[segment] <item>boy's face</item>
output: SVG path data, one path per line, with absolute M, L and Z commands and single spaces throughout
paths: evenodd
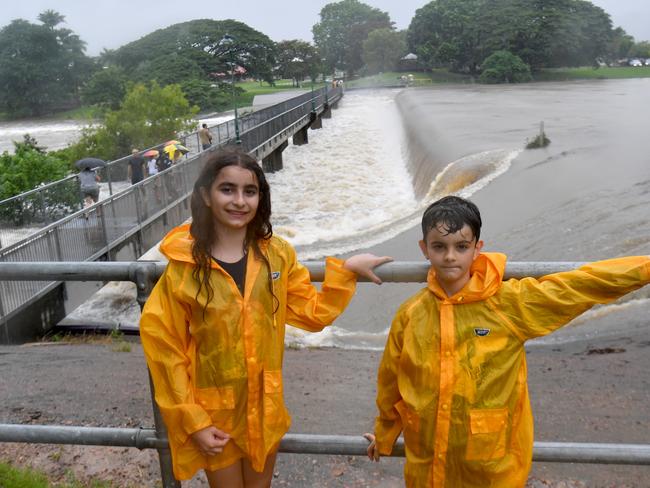
M 426 239 L 418 242 L 424 255 L 430 262 L 436 273 L 437 281 L 449 297 L 460 291 L 470 278 L 470 269 L 473 262 L 479 254 L 484 241 L 476 241 L 471 229 L 467 224 L 455 233 L 448 233 L 444 223 L 439 223 L 427 233 Z

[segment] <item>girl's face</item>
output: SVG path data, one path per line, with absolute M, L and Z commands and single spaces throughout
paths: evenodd
M 257 178 L 253 172 L 235 165 L 230 165 L 221 169 L 210 187 L 209 192 L 201 189 L 202 197 L 206 206 L 210 208 L 219 228 L 225 230 L 236 230 L 245 229 L 255 216 L 259 203 L 260 194 Z

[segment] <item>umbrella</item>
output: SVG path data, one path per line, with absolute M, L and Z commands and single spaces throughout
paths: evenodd
M 171 144 L 167 145 L 164 147 L 164 151 L 171 155 L 172 155 L 177 151 L 181 153 L 181 154 L 185 154 L 189 152 L 189 149 L 179 143 L 174 143 L 176 144 Z
M 166 142 L 165 141 L 164 146 L 166 146 L 174 144 L 180 144 L 180 141 L 176 140 L 170 140 Z
M 159 155 L 159 151 L 154 149 L 152 149 L 143 153 L 143 156 L 146 157 L 158 157 Z
M 76 167 L 81 170 L 88 168 L 88 169 L 92 169 L 100 167 L 104 167 L 107 163 L 105 161 L 97 158 L 93 158 L 89 157 L 90 158 L 84 158 L 79 160 L 74 163 Z

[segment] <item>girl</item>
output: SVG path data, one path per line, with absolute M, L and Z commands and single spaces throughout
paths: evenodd
M 272 234 L 270 189 L 263 172 L 255 160 L 240 150 L 220 150 L 211 155 L 196 181 L 191 199 L 192 223 L 172 229 L 159 247 L 170 261 L 144 308 L 140 325 L 142 343 L 155 388 L 155 397 L 166 423 L 176 479 L 189 479 L 201 468 L 205 469 L 211 487 L 270 487 L 278 444 L 289 427 L 290 419 L 283 401 L 281 368 L 283 357 L 285 322 L 309 331 L 320 331 L 340 314 L 354 294 L 357 273 L 381 284 L 371 269 L 392 259 L 368 254 L 354 256 L 345 261 L 328 257 L 321 293 L 311 284 L 308 270 L 297 261 L 295 250 L 285 241 Z

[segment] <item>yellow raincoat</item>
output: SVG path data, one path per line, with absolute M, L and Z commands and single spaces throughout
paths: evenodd
M 405 482 L 407 487 L 464 488 L 517 488 L 525 485 L 532 461 L 533 421 L 527 386 L 527 374 L 524 341 L 552 332 L 595 304 L 609 302 L 650 282 L 650 259 L 643 257 L 622 258 L 588 264 L 576 270 L 549 275 L 538 280 L 531 278 L 502 282 L 506 260 L 503 254 L 483 253 L 473 263 L 470 280 L 461 291 L 449 298 L 435 280 L 435 271 L 430 269 L 427 287 L 402 304 L 393 322 L 379 370 L 377 403 L 379 410 L 375 430 L 380 455 L 389 455 L 396 439 L 402 431 L 406 448 Z
M 156 399 L 167 427 L 175 476 L 179 479 L 190 479 L 198 469 L 220 469 L 243 457 L 249 458 L 255 470 L 262 471 L 267 457 L 290 427 L 290 418 L 284 404 L 281 372 L 284 347 L 285 322 L 309 331 L 320 331 L 340 314 L 353 296 L 356 284 L 356 274 L 343 268 L 341 259 L 328 258 L 322 291 L 318 292 L 311 283 L 308 270 L 297 261 L 295 251 L 287 242 L 275 236 L 267 241 L 260 241 L 260 247 L 270 263 L 275 301 L 270 293 L 268 268 L 249 248 L 243 298 L 234 281 L 216 262 L 212 263 L 211 282 L 215 295 L 202 318 L 206 294 L 203 286 L 198 304 L 195 298 L 198 284 L 191 274 L 195 266 L 191 254 L 192 239 L 187 224 L 170 231 L 161 245 L 161 250 L 169 259 L 169 264 L 154 289 L 144 308 L 140 324 L 141 339 L 156 391 Z M 212 424 L 232 437 L 221 454 L 211 457 L 202 455 L 189 435 Z

